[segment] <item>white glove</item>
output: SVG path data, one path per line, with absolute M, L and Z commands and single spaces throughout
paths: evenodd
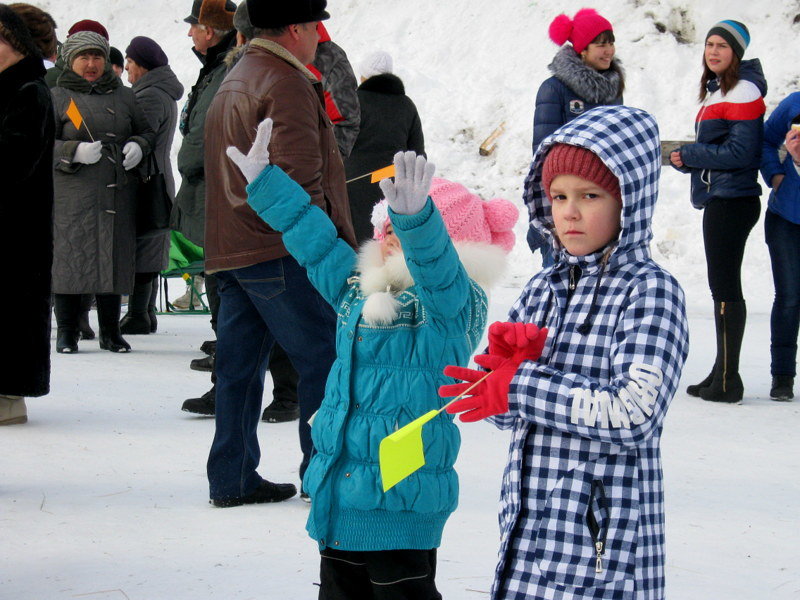
M 100 160 L 102 153 L 101 141 L 96 141 L 94 142 L 80 142 L 75 151 L 72 161 L 73 163 L 94 164 Z
M 133 141 L 129 141 L 124 146 L 122 151 L 124 156 L 123 164 L 124 170 L 129 170 L 137 166 L 140 162 L 143 156 L 143 152 L 139 144 Z
M 269 154 L 268 147 L 270 140 L 273 126 L 273 122 L 271 118 L 265 118 L 258 126 L 256 136 L 253 144 L 246 156 L 235 146 L 229 146 L 226 150 L 227 155 L 238 167 L 243 174 L 248 183 L 252 183 L 261 173 L 269 163 Z
M 389 178 L 381 180 L 379 185 L 391 209 L 397 214 L 414 215 L 421 211 L 427 200 L 435 168 L 435 164 L 428 162 L 423 155 L 418 156 L 412 151 L 399 152 L 394 156 L 395 176 L 394 182 Z

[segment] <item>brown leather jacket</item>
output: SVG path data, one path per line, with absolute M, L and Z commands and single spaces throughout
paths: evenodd
M 273 119 L 273 131 L 269 146 L 270 162 L 279 166 L 306 190 L 313 204 L 323 209 L 336 226 L 340 237 L 355 247 L 355 241 L 348 203 L 343 166 L 333 132 L 333 127 L 326 113 L 321 83 L 293 56 L 277 43 L 261 39 L 255 39 L 221 85 L 208 112 L 205 130 L 206 216 L 205 235 L 205 269 L 210 273 L 243 267 L 287 256 L 280 234 L 267 226 L 247 204 L 244 176 L 227 156 L 224 149 L 233 144 L 246 154 L 254 141 L 257 125 L 268 116 Z

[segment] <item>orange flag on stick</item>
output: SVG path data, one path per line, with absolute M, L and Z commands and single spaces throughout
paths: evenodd
M 395 168 L 393 164 L 388 166 L 365 174 L 346 181 L 347 184 L 367 177 L 371 177 L 370 183 L 376 183 L 384 179 L 396 176 L 395 175 Z
M 65 113 L 72 123 L 76 130 L 80 130 L 81 126 L 84 126 L 91 140 L 94 142 L 94 139 L 89 129 L 85 124 L 84 120 L 74 100 L 71 97 L 70 103 Z
M 83 118 L 76 104 L 73 99 L 70 99 L 70 103 L 66 111 L 66 114 L 72 123 L 74 127 L 78 130 L 80 129 L 83 123 Z

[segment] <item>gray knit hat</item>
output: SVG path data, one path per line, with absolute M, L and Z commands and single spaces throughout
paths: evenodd
M 73 62 L 77 55 L 88 50 L 99 50 L 108 62 L 110 49 L 108 41 L 102 36 L 92 31 L 80 31 L 68 37 L 61 46 L 61 56 L 70 69 Z

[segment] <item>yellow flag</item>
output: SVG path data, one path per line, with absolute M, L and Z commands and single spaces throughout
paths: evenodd
M 394 177 L 395 175 L 395 169 L 394 165 L 390 165 L 390 166 L 377 170 L 371 173 L 371 183 L 375 183 L 387 178 Z
M 73 99 L 70 99 L 70 103 L 66 111 L 66 114 L 76 129 L 80 130 L 83 122 L 83 118 L 76 104 Z
M 432 410 L 382 439 L 379 448 L 379 462 L 384 493 L 420 468 L 425 465 L 422 437 L 422 426 L 439 414 L 440 410 Z

